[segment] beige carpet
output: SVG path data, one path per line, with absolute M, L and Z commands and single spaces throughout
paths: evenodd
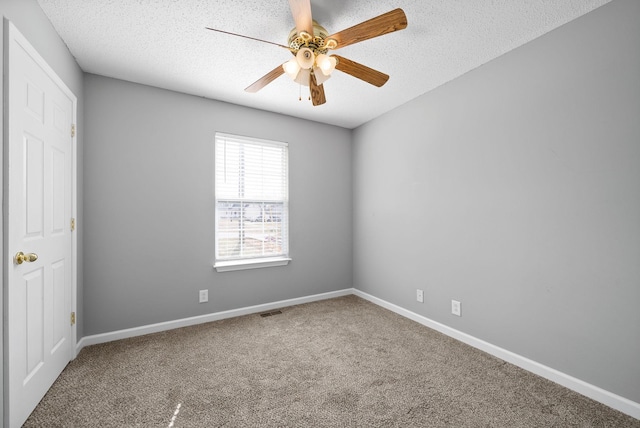
M 354 296 L 283 308 L 282 313 L 262 318 L 257 314 L 88 347 L 68 366 L 27 421 L 25 427 L 481 427 L 640 427 L 639 421 Z

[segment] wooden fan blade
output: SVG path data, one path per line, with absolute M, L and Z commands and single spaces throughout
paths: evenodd
M 316 77 L 312 72 L 310 76 L 310 82 L 309 82 L 312 104 L 315 106 L 321 105 L 327 102 L 326 101 L 323 85 L 317 85 Z
M 290 8 L 296 25 L 296 29 L 299 35 L 303 31 L 304 31 L 313 36 L 313 29 L 312 18 L 311 5 L 310 0 L 289 0 Z
M 389 77 L 388 75 L 358 63 L 337 55 L 331 55 L 337 59 L 336 69 L 362 80 L 375 86 L 380 87 L 384 85 L 388 81 Z
M 328 39 L 333 39 L 338 43 L 335 49 L 344 47 L 349 45 L 403 29 L 407 27 L 407 19 L 403 10 L 399 8 L 386 13 L 329 36 Z
M 290 50 L 291 49 L 287 46 L 272 42 L 243 35 L 235 33 L 225 31 L 208 27 L 204 27 L 208 30 L 226 34 L 240 37 L 245 38 L 252 40 L 270 44 Z
M 262 77 L 245 89 L 246 92 L 254 93 L 258 91 L 273 81 L 281 75 L 284 74 L 284 70 L 281 64 Z

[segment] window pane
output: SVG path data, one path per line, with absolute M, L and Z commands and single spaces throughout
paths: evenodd
M 271 257 L 283 254 L 284 228 L 284 203 L 243 203 L 239 201 L 219 201 L 218 206 L 218 258 L 242 258 Z

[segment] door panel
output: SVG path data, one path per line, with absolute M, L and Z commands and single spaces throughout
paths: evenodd
M 24 275 L 25 311 L 25 317 L 26 330 L 24 333 L 26 337 L 26 350 L 25 354 L 26 364 L 26 370 L 24 373 L 24 383 L 28 383 L 32 377 L 36 375 L 44 363 L 44 318 L 43 313 L 44 291 L 44 286 L 43 269 L 39 268 Z
M 24 145 L 24 157 L 25 167 L 24 176 L 27 183 L 24 183 L 25 191 L 24 199 L 25 203 L 26 225 L 25 240 L 34 239 L 41 239 L 44 235 L 44 200 L 43 196 L 44 190 L 44 178 L 43 174 L 44 156 L 44 142 L 38 138 L 25 132 L 23 137 Z
M 52 223 L 51 236 L 58 236 L 64 234 L 64 229 L 67 224 L 68 219 L 65 215 L 66 207 L 66 202 L 64 197 L 65 189 L 65 177 L 67 168 L 65 164 L 65 153 L 59 150 L 54 148 L 52 152 L 51 183 L 53 195 L 52 201 Z
M 69 322 L 65 311 L 67 303 L 66 286 L 67 281 L 66 274 L 66 265 L 65 260 L 59 260 L 52 264 L 52 292 L 53 290 L 52 305 L 53 309 L 52 314 L 52 336 L 53 346 L 50 352 L 55 353 L 58 347 L 62 346 L 66 338 L 66 327 Z

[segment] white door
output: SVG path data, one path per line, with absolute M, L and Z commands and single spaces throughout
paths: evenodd
M 73 356 L 74 350 L 71 325 L 73 264 L 71 220 L 72 216 L 73 156 L 72 124 L 74 119 L 75 98 L 20 33 L 10 23 L 9 38 L 6 43 L 8 50 L 8 132 L 7 151 L 8 185 L 6 199 L 8 203 L 7 222 L 7 309 L 6 328 L 8 351 L 8 405 L 4 410 L 10 427 L 20 427 Z M 21 263 L 18 251 L 25 254 Z

